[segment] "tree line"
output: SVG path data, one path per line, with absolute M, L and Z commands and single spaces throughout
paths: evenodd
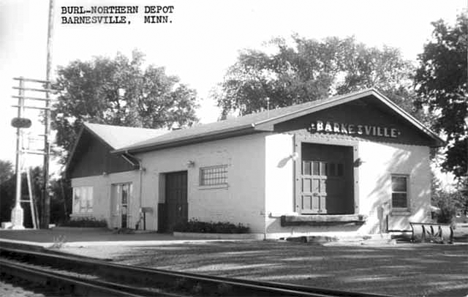
M 227 71 L 222 81 L 216 87 L 212 95 L 221 109 L 220 120 L 230 116 L 244 115 L 268 108 L 278 108 L 352 92 L 372 87 L 380 89 L 388 98 L 435 131 L 447 139 L 447 144 L 441 151 L 444 157 L 440 165 L 443 170 L 454 174 L 466 188 L 461 200 L 467 208 L 466 182 L 463 178 L 467 173 L 468 129 L 464 122 L 467 117 L 467 69 L 468 27 L 467 16 L 462 14 L 452 26 L 441 20 L 433 23 L 433 35 L 417 59 L 417 64 L 404 59 L 398 49 L 386 46 L 382 48 L 370 47 L 351 37 L 345 38 L 329 37 L 322 40 L 309 39 L 295 34 L 288 38 L 279 37 L 266 42 L 264 50 L 246 49 L 239 53 L 237 60 Z M 148 128 L 159 128 L 190 127 L 198 122 L 195 112 L 198 107 L 197 93 L 176 76 L 166 74 L 165 68 L 152 65 L 143 68 L 145 55 L 135 49 L 130 59 L 118 53 L 115 58 L 96 57 L 89 61 L 77 60 L 57 69 L 57 79 L 53 86 L 57 93 L 58 102 L 52 112 L 52 127 L 56 132 L 56 148 L 54 152 L 64 165 L 84 122 Z M 11 164 L 0 162 L 1 186 L 1 221 L 9 219 L 9 212 L 5 210 L 14 198 L 9 187 L 12 177 Z M 62 178 L 53 184 L 54 196 L 63 197 L 63 201 L 71 198 L 69 182 Z M 63 215 L 55 215 L 60 218 L 66 218 L 70 211 L 65 206 Z M 39 172 L 41 168 L 35 168 L 33 172 Z

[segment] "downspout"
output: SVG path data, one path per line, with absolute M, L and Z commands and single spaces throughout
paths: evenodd
M 130 163 L 134 166 L 138 165 L 139 171 L 139 202 L 140 208 L 139 206 L 140 212 L 139 210 L 140 216 L 138 223 L 141 221 L 142 199 L 142 179 L 143 173 L 145 170 L 142 165 L 142 160 L 129 153 L 127 149 L 122 156 Z M 137 164 L 133 163 L 128 157 L 124 156 L 127 155 L 131 157 L 139 163 Z

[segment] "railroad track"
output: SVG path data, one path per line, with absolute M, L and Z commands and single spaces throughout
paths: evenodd
M 197 274 L 115 264 L 105 261 L 83 257 L 40 251 L 34 251 L 0 247 L 0 273 L 18 277 L 41 283 L 47 286 L 55 286 L 74 295 L 85 296 L 220 296 L 304 296 L 329 297 L 333 296 L 362 297 L 382 297 L 382 295 L 342 291 L 281 283 L 265 282 L 201 275 Z

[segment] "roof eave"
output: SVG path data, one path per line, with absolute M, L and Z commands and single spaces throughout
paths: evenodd
M 158 143 L 152 144 L 148 144 L 137 146 L 131 146 L 117 149 L 110 152 L 116 154 L 129 153 L 139 153 L 169 148 L 181 146 L 222 139 L 230 137 L 238 136 L 260 132 L 255 130 L 254 126 L 249 124 L 242 127 L 238 127 L 231 129 L 221 131 L 217 131 L 212 133 L 201 136 L 197 135 L 194 135 L 176 140 L 170 140 Z
M 414 117 L 392 101 L 388 99 L 381 93 L 377 90 L 374 89 L 375 96 L 379 98 L 382 102 L 394 110 L 412 124 L 418 128 L 428 136 L 434 140 L 434 144 L 430 147 L 439 147 L 443 146 L 447 143 L 442 139 L 435 133 L 431 130 Z
M 84 124 L 81 128 L 77 138 L 76 139 L 75 143 L 73 145 L 72 150 L 71 150 L 64 168 L 65 176 L 68 176 L 69 169 L 71 165 L 71 162 L 73 158 L 77 148 L 79 141 L 80 141 L 84 131 L 85 127 L 85 125 Z

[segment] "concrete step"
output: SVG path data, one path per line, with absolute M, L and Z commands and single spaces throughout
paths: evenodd
M 396 240 L 392 239 L 390 234 L 372 234 L 370 235 L 363 235 L 341 236 L 330 236 L 326 235 L 316 236 L 307 236 L 289 237 L 285 239 L 288 241 L 307 243 L 326 245 L 337 245 L 341 244 L 348 245 L 389 245 L 396 244 Z

